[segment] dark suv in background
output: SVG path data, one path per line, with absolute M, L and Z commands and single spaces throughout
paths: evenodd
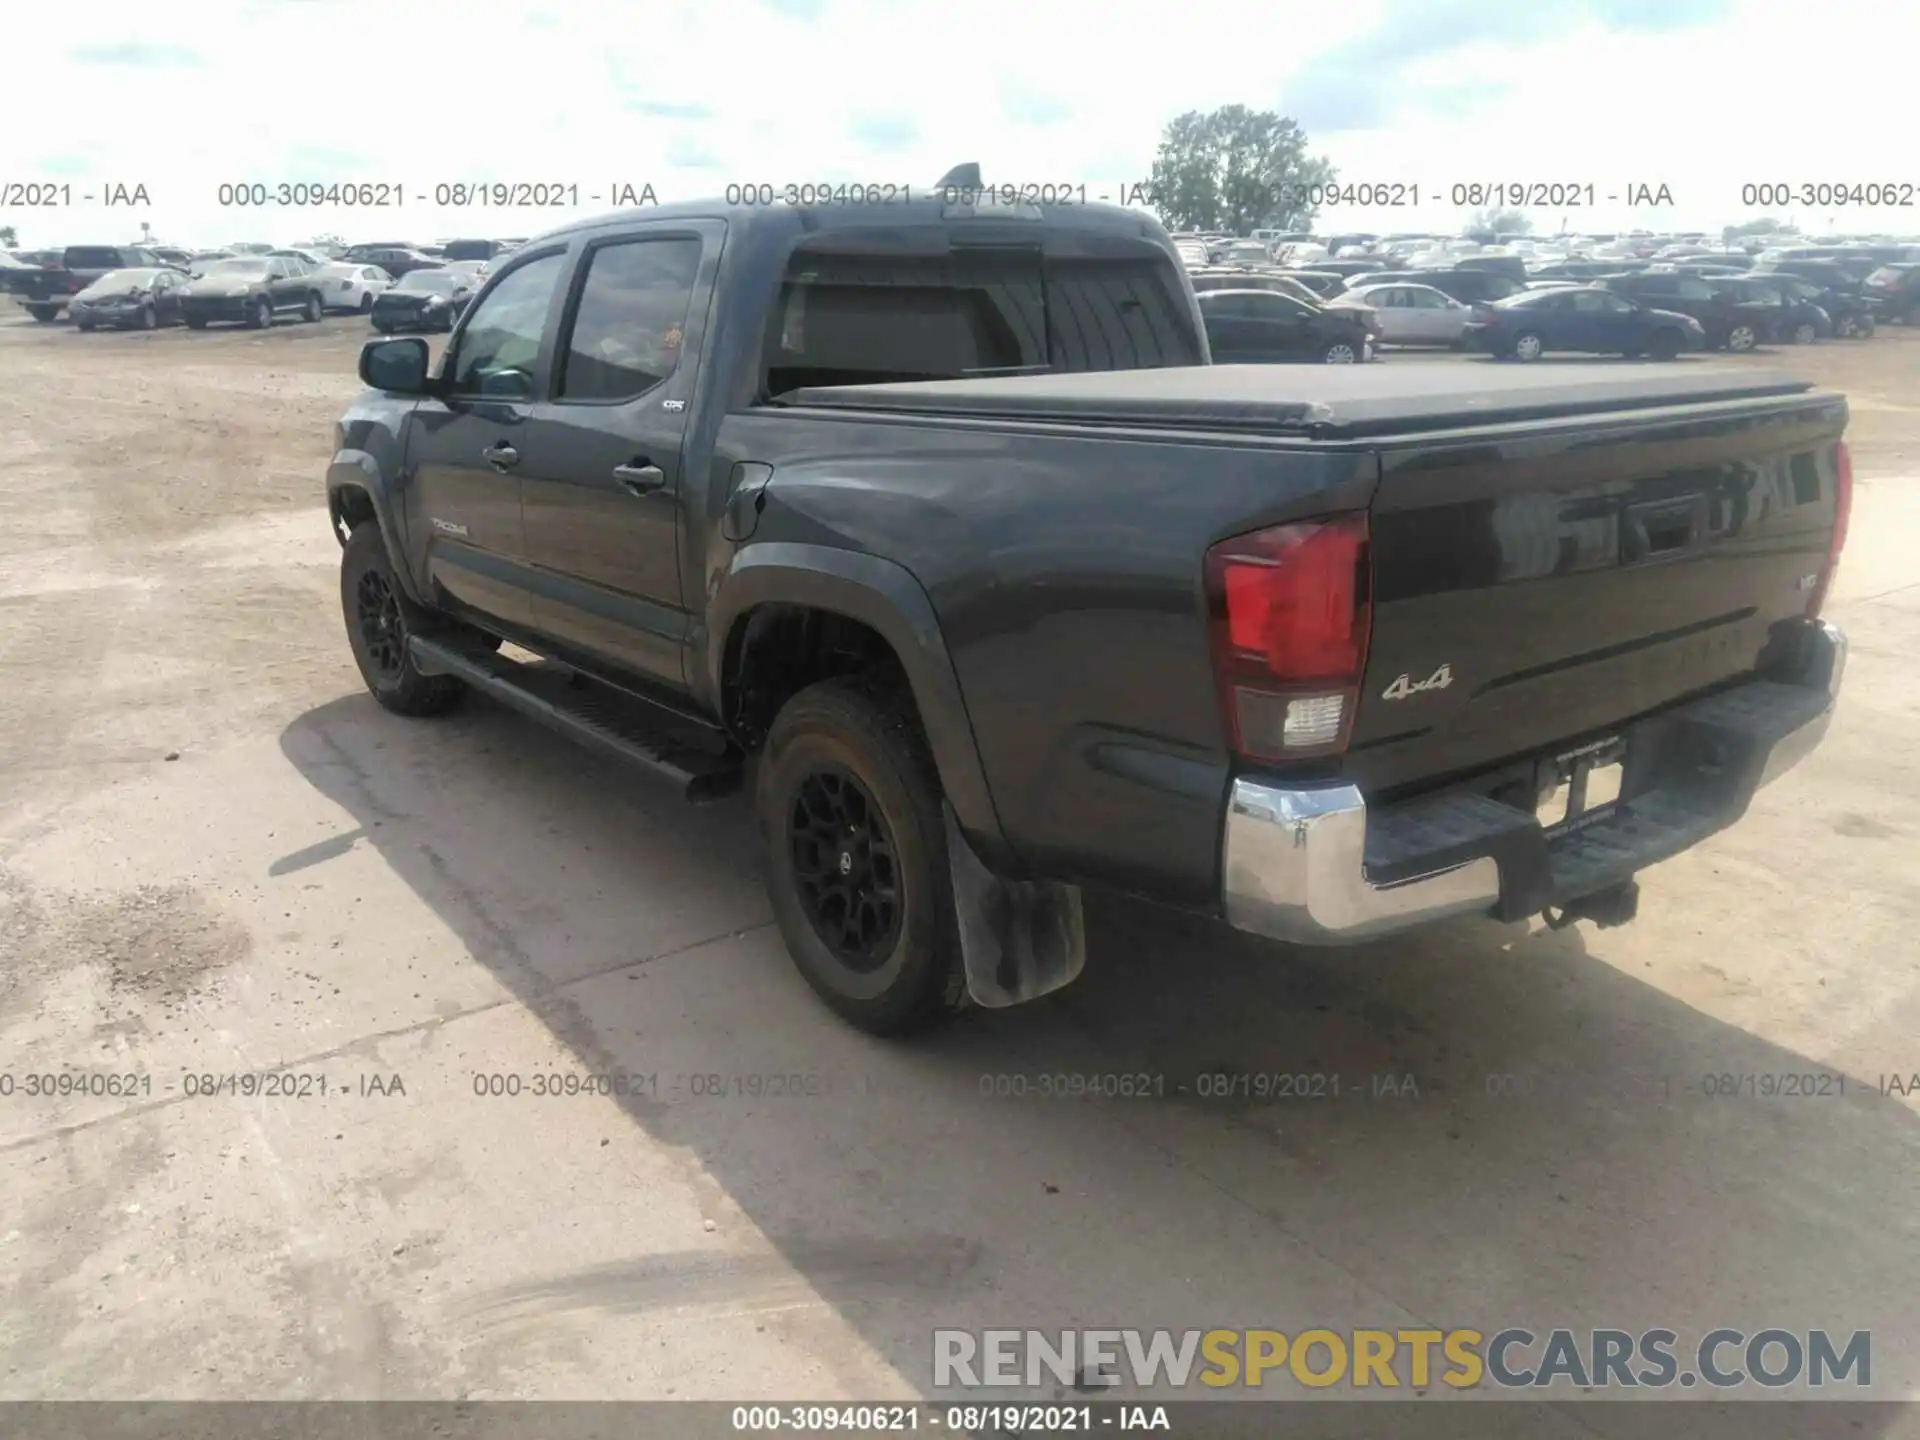
M 1699 322 L 1705 334 L 1707 348 L 1743 353 L 1772 338 L 1780 313 L 1779 308 L 1736 295 L 1705 278 L 1679 273 L 1642 272 L 1608 277 L 1597 282 L 1612 292 L 1653 309 L 1687 314 Z
M 1893 321 L 1909 325 L 1920 324 L 1920 263 L 1901 262 L 1884 265 L 1867 276 L 1862 288 L 1876 318 L 1882 322 Z

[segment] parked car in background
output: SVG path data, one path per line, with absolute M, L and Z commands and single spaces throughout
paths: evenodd
M 1525 281 L 1488 271 L 1459 269 L 1417 269 L 1373 272 L 1352 277 L 1346 287 L 1349 293 L 1362 287 L 1390 283 L 1410 283 L 1430 287 L 1455 300 L 1468 305 L 1502 299 L 1525 288 Z
M 398 278 L 393 286 L 376 296 L 371 311 L 371 323 L 376 330 L 387 333 L 411 330 L 451 330 L 481 285 L 469 275 L 444 268 L 413 270 Z
M 291 257 L 250 255 L 213 262 L 200 277 L 191 279 L 181 293 L 186 325 L 197 330 L 215 322 L 238 322 L 257 329 L 269 327 L 278 315 L 293 314 L 317 323 L 324 315 L 324 301 L 316 273 Z
M 314 273 L 314 278 L 321 288 L 324 308 L 328 310 L 367 313 L 371 312 L 375 298 L 393 285 L 393 278 L 377 266 L 344 262 L 333 262 Z
M 1224 364 L 1307 362 L 1338 364 L 1360 363 L 1372 358 L 1372 348 L 1364 322 L 1356 315 L 1304 303 L 1290 296 L 1259 289 L 1213 290 L 1196 296 L 1214 362 Z
M 1549 263 L 1530 269 L 1528 279 L 1533 280 L 1562 279 L 1589 280 L 1603 276 L 1630 272 L 1645 268 L 1645 264 L 1623 258 L 1569 260 Z
M 1476 308 L 1464 332 L 1468 342 L 1498 357 L 1532 362 L 1551 350 L 1618 354 L 1629 357 L 1645 354 L 1667 361 L 1686 351 L 1705 348 L 1705 329 L 1689 315 L 1639 305 L 1602 287 L 1582 286 L 1529 291 Z
M 1771 338 L 1785 343 L 1809 344 L 1834 332 L 1831 317 L 1817 305 L 1790 295 L 1782 284 L 1768 278 L 1729 277 L 1709 282 L 1718 289 L 1759 305 L 1777 307 Z
M 1474 313 L 1471 307 L 1430 286 L 1416 283 L 1397 282 L 1351 288 L 1345 295 L 1368 306 L 1375 313 L 1378 338 L 1384 344 L 1457 347 L 1462 344 L 1465 328 Z
M 1742 354 L 1773 338 L 1782 315 L 1779 305 L 1743 297 L 1700 276 L 1652 270 L 1606 278 L 1595 283 L 1638 304 L 1693 316 L 1704 329 L 1706 347 Z
M 1226 247 L 1219 263 L 1264 265 L 1272 263 L 1273 253 L 1263 241 L 1245 240 L 1236 242 Z
M 1272 269 L 1254 269 L 1222 266 L 1204 268 L 1190 273 L 1190 280 L 1196 292 L 1226 289 L 1259 289 L 1288 295 L 1305 304 L 1319 308 L 1334 309 L 1360 320 L 1370 342 L 1378 342 L 1377 318 L 1372 308 L 1343 289 L 1338 294 L 1320 295 L 1291 276 Z
M 226 247 L 236 256 L 245 256 L 268 255 L 276 248 L 267 242 L 234 242 Z
M 376 265 L 397 280 L 412 270 L 436 268 L 442 262 L 413 247 L 383 244 L 379 245 L 358 245 L 350 247 L 343 258 L 351 262 Z
M 159 268 L 164 264 L 152 250 L 141 246 L 66 246 L 53 264 L 43 264 L 30 272 L 13 272 L 12 291 L 35 321 L 51 324 L 68 305 L 73 297 L 104 276 L 117 270 Z
M 1831 320 L 1831 334 L 1843 338 L 1868 338 L 1875 332 L 1876 324 L 1872 306 L 1859 289 L 1842 278 L 1838 283 L 1825 285 L 1798 275 L 1779 273 L 1754 278 L 1773 280 L 1785 293 L 1790 301 L 1804 302 L 1816 307 Z
M 484 260 L 449 260 L 437 268 L 444 272 L 465 275 L 477 288 L 490 272 L 491 262 Z
M 1303 286 L 1324 301 L 1342 292 L 1346 286 L 1346 279 L 1338 273 L 1315 269 L 1285 269 L 1274 272 Z
M 268 252 L 273 256 L 298 259 L 310 270 L 323 268 L 333 262 L 330 256 L 311 249 L 299 247 L 281 247 Z
M 165 264 L 181 270 L 187 269 L 191 263 L 192 253 L 188 250 L 179 247 L 167 246 L 154 246 L 149 247 L 154 255 Z
M 486 239 L 457 239 L 445 243 L 442 249 L 442 258 L 445 262 L 468 261 L 490 261 L 503 253 L 505 247 L 501 241 Z
M 1884 265 L 1864 278 L 1862 289 L 1876 319 L 1882 322 L 1896 322 L 1908 325 L 1920 324 L 1920 263 L 1903 262 Z
M 182 320 L 181 293 L 191 278 L 170 265 L 110 271 L 73 296 L 69 306 L 69 318 L 81 331 L 91 331 L 97 327 L 153 329 Z

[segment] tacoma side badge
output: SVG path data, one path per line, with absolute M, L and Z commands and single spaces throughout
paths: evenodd
M 1400 700 L 1424 691 L 1448 688 L 1453 683 L 1449 664 L 1442 664 L 1432 675 L 1420 682 L 1412 682 L 1409 675 L 1404 673 L 1395 679 L 1382 694 L 1385 700 Z

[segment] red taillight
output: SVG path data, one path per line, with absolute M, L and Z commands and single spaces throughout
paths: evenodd
M 1834 496 L 1834 519 L 1826 559 L 1808 603 L 1806 614 L 1808 618 L 1817 618 L 1820 614 L 1832 584 L 1846 539 L 1850 519 L 1853 479 L 1850 451 L 1844 440 L 1836 443 Z
M 1214 664 L 1234 751 L 1247 758 L 1279 760 L 1340 753 L 1350 736 L 1370 635 L 1370 560 L 1366 514 L 1358 513 L 1268 528 L 1219 542 L 1205 556 Z

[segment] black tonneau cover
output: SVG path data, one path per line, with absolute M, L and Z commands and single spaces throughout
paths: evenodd
M 1726 400 L 1746 400 L 1807 394 L 1812 384 L 1780 373 L 1706 361 L 1648 365 L 1614 362 L 1533 365 L 1397 361 L 1378 366 L 1226 365 L 806 388 L 779 397 L 787 405 L 970 418 L 1176 427 L 1185 429 L 1294 433 L 1313 438 L 1354 438 Z

